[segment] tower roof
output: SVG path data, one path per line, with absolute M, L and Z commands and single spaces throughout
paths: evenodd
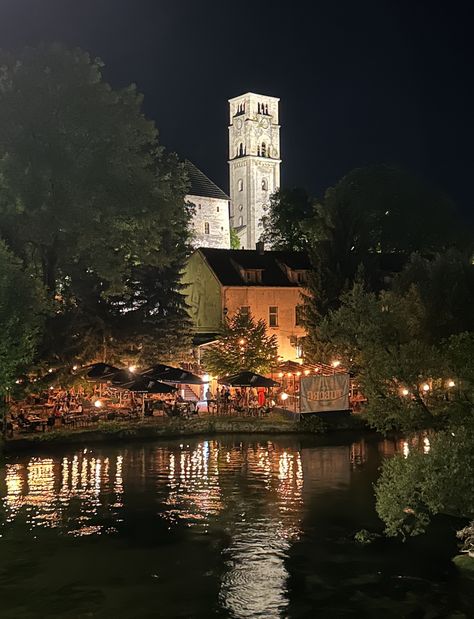
M 185 159 L 185 170 L 188 176 L 190 183 L 190 188 L 188 192 L 189 195 L 226 200 L 230 200 L 229 196 L 221 189 L 190 161 Z

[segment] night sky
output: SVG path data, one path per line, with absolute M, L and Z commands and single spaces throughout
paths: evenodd
M 411 170 L 450 194 L 466 214 L 471 212 L 474 131 L 473 127 L 474 99 L 472 18 L 468 1 L 342 0 L 273 2 L 269 0 L 36 0 L 0 0 L 0 46 L 10 50 L 44 41 L 57 41 L 86 49 L 106 62 L 105 78 L 117 87 L 134 81 L 145 96 L 145 113 L 156 121 L 163 145 L 190 159 L 227 191 L 227 99 L 249 91 L 281 97 L 282 149 L 282 186 L 304 186 L 316 197 L 353 167 L 374 163 L 394 163 Z

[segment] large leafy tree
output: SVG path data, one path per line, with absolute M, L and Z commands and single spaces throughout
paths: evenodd
M 301 251 L 307 249 L 308 241 L 314 221 L 315 207 L 312 200 L 304 189 L 298 188 L 279 189 L 270 197 L 270 203 L 262 220 L 263 230 L 261 240 L 269 245 L 272 249 Z
M 276 335 L 267 335 L 267 325 L 263 319 L 256 321 L 251 314 L 240 310 L 225 323 L 224 328 L 217 342 L 207 348 L 203 356 L 203 363 L 206 370 L 218 376 L 230 375 L 242 371 L 267 372 L 278 364 L 278 345 Z
M 41 354 L 63 361 L 71 357 L 88 359 L 103 355 L 112 350 L 122 353 L 131 347 L 138 353 L 143 349 L 142 336 L 151 337 L 156 347 L 160 345 L 160 335 L 177 331 L 181 320 L 185 323 L 178 281 L 186 250 L 188 213 L 184 205 L 186 179 L 183 170 L 174 157 L 166 155 L 158 143 L 156 127 L 141 112 L 142 99 L 133 86 L 119 91 L 113 89 L 102 79 L 102 63 L 82 51 L 53 46 L 24 50 L 19 56 L 0 54 L 0 232 L 12 249 L 42 280 L 55 307 L 55 316 L 48 328 Z
M 472 426 L 455 428 L 446 432 L 441 432 L 423 441 L 421 445 L 413 445 L 409 454 L 397 456 L 385 462 L 379 479 L 376 486 L 377 511 L 384 523 L 388 536 L 399 536 L 403 538 L 424 532 L 433 516 L 440 513 L 466 518 L 474 519 L 474 435 Z
M 3 242 L 0 242 L 0 396 L 4 397 L 6 393 L 14 387 L 17 378 L 28 366 L 33 360 L 41 333 L 47 308 L 44 292 L 40 283 L 34 278 L 33 274 L 23 271 L 21 261 L 12 255 Z

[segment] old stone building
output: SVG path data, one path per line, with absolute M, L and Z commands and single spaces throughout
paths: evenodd
M 242 249 L 254 249 L 261 235 L 261 221 L 271 196 L 280 185 L 280 144 L 279 99 L 253 93 L 247 93 L 229 100 L 230 112 L 229 141 L 230 189 L 231 205 L 231 224 L 235 229 L 239 237 Z
M 192 219 L 193 235 L 192 244 L 196 247 L 209 247 L 225 249 L 230 248 L 230 215 L 229 204 L 230 198 L 214 183 L 190 161 L 185 161 L 185 169 L 191 186 L 185 200 L 194 206 L 194 214 Z

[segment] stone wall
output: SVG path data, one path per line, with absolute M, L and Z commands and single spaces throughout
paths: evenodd
M 202 247 L 207 247 L 225 249 L 230 249 L 230 243 L 229 201 L 222 199 L 196 196 L 188 195 L 185 200 L 194 206 L 194 214 L 192 219 L 193 237 L 192 243 L 195 248 Z

